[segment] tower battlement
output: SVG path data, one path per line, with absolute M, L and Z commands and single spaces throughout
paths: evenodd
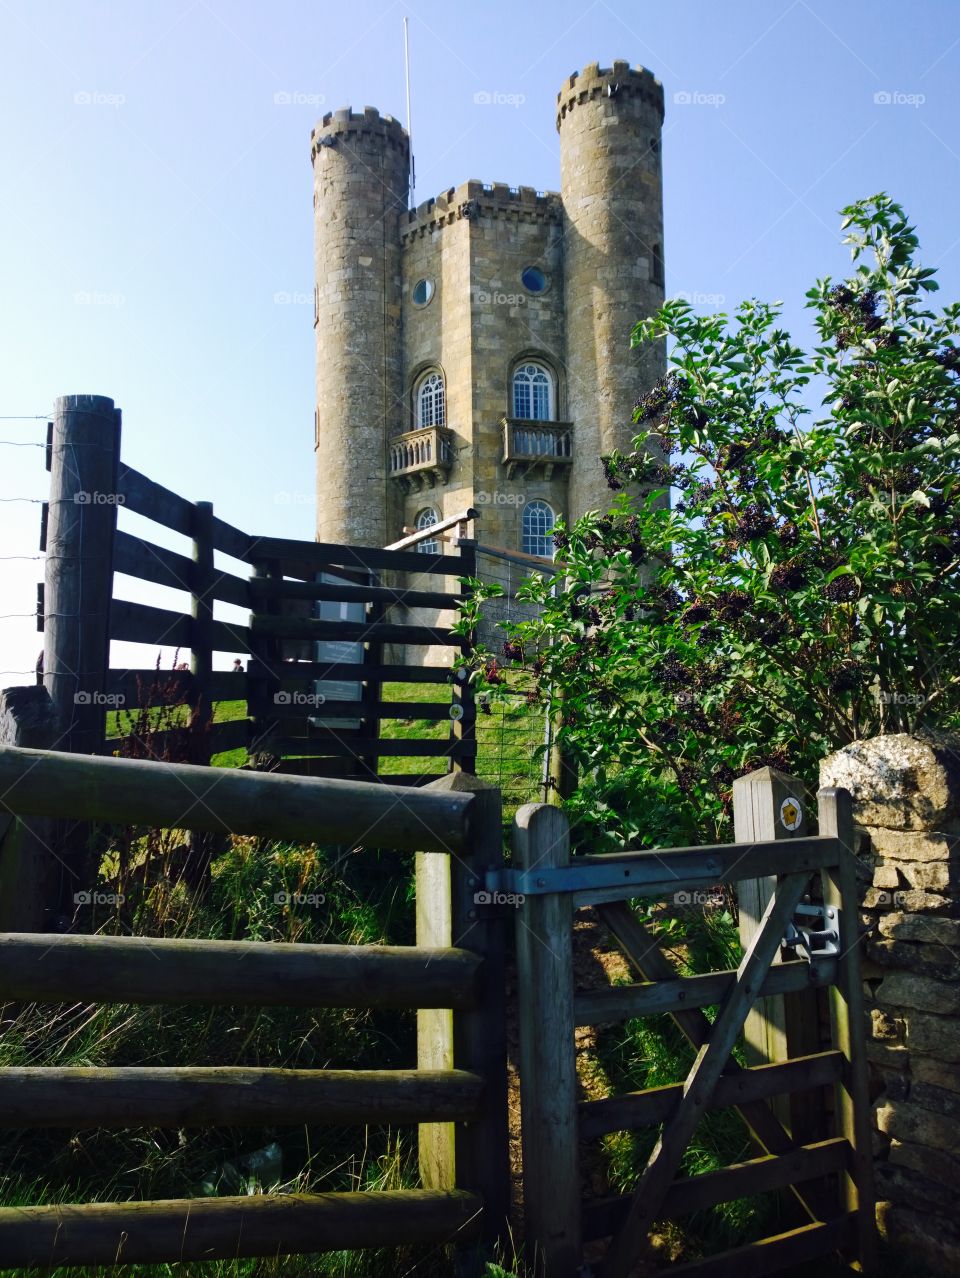
M 645 101 L 657 110 L 662 121 L 664 114 L 664 96 L 662 83 L 648 69 L 641 67 L 631 68 L 627 61 L 615 61 L 610 68 L 601 68 L 598 63 L 590 63 L 580 72 L 573 73 L 557 95 L 558 109 L 556 123 L 558 131 L 565 117 L 579 105 L 601 96 L 638 98 Z
M 409 137 L 401 123 L 392 115 L 380 113 L 375 107 L 365 106 L 362 112 L 355 112 L 349 107 L 326 113 L 317 127 L 311 131 L 311 160 L 315 160 L 319 148 L 330 143 L 323 143 L 320 139 L 331 139 L 334 144 L 338 136 L 350 134 L 376 138 L 393 148 L 409 154 Z
M 559 221 L 563 215 L 560 193 L 540 191 L 528 186 L 512 187 L 504 183 L 484 183 L 476 179 L 471 179 L 421 203 L 401 218 L 400 234 L 403 241 L 453 223 L 463 218 L 504 216 L 524 221 Z
M 319 541 L 378 546 L 473 507 L 483 507 L 483 541 L 530 555 L 547 555 L 553 521 L 607 508 L 611 496 L 601 458 L 633 445 L 633 404 L 664 373 L 664 345 L 631 346 L 630 335 L 638 321 L 657 312 L 664 294 L 661 138 L 665 91 L 651 71 L 621 61 L 588 63 L 542 105 L 559 127 L 559 183 L 556 191 L 473 178 L 435 191 L 409 208 L 411 138 L 398 120 L 373 108 L 325 112 L 312 133 L 315 266 L 317 536 Z

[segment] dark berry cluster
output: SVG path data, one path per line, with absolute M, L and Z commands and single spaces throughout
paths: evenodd
M 863 681 L 863 673 L 860 663 L 853 661 L 843 663 L 831 671 L 828 684 L 829 692 L 838 695 L 855 690 L 861 686 Z
M 800 539 L 800 532 L 796 524 L 791 521 L 787 521 L 780 526 L 777 531 L 777 536 L 781 545 L 786 548 L 791 548 L 796 547 Z
M 709 619 L 712 612 L 711 608 L 707 602 L 699 599 L 694 599 L 682 614 L 681 621 L 686 625 L 698 624 Z
M 507 640 L 502 644 L 502 654 L 507 660 L 518 662 L 522 661 L 523 657 L 523 651 L 521 645 L 513 641 Z
M 737 514 L 737 528 L 733 536 L 734 540 L 742 544 L 764 537 L 775 526 L 776 522 L 772 515 L 756 504 L 749 504 L 741 509 Z
M 721 732 L 728 735 L 736 732 L 742 721 L 743 717 L 734 698 L 726 698 L 721 704 L 715 715 L 716 724 Z
M 669 654 L 660 661 L 653 671 L 654 677 L 661 686 L 666 689 L 673 689 L 685 687 L 691 682 L 691 673 L 685 665 L 673 654 Z
M 745 591 L 736 589 L 718 593 L 714 602 L 714 609 L 717 619 L 724 622 L 738 622 L 751 608 L 751 598 Z
M 878 298 L 873 290 L 867 290 L 857 296 L 847 285 L 836 285 L 828 295 L 828 303 L 843 316 L 844 320 L 853 325 L 862 325 L 866 333 L 874 332 L 882 326 L 882 319 L 876 313 Z M 844 336 L 844 346 L 851 340 L 852 334 L 846 329 L 840 331 Z
M 678 591 L 673 586 L 653 586 L 648 592 L 646 599 L 649 606 L 662 612 L 666 618 L 676 613 L 684 606 L 684 600 Z
M 840 603 L 852 602 L 859 598 L 861 592 L 860 583 L 853 573 L 844 573 L 824 585 L 823 590 L 824 597 L 831 602 Z
M 635 407 L 635 420 L 642 423 L 661 417 L 680 400 L 686 387 L 686 379 L 680 374 L 674 371 L 658 379 L 649 392 L 638 401 Z
M 806 573 L 801 563 L 797 559 L 775 566 L 770 576 L 770 584 L 773 589 L 779 591 L 794 591 L 800 589 L 806 584 L 807 578 Z
M 613 491 L 620 491 L 624 486 L 620 476 L 621 472 L 621 464 L 613 458 L 605 456 L 601 458 L 605 479 L 608 487 Z

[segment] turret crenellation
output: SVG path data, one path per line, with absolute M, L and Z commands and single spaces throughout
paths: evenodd
M 318 150 L 325 146 L 335 145 L 338 137 L 346 134 L 363 135 L 377 139 L 391 148 L 399 149 L 405 154 L 409 155 L 409 138 L 406 130 L 396 118 L 388 114 L 381 114 L 376 108 L 367 106 L 360 112 L 355 112 L 349 107 L 326 113 L 318 126 L 311 131 L 311 159 L 315 160 Z
M 409 210 L 401 221 L 401 239 L 405 240 L 462 219 L 476 216 L 491 217 L 505 216 L 527 221 L 560 221 L 562 214 L 559 192 L 540 191 L 528 186 L 512 187 L 504 183 L 484 183 L 476 179 L 471 179 L 457 187 L 453 187 L 421 203 L 414 209 Z
M 601 68 L 598 63 L 590 63 L 580 72 L 573 73 L 557 95 L 557 114 L 556 123 L 558 131 L 565 117 L 579 105 L 601 96 L 638 98 L 645 101 L 657 110 L 662 121 L 664 114 L 664 96 L 662 83 L 648 69 L 641 67 L 631 68 L 627 61 L 615 61 L 610 68 Z

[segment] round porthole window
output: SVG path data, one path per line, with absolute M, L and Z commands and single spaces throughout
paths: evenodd
M 521 277 L 521 281 L 525 289 L 531 293 L 542 293 L 547 287 L 547 279 L 543 271 L 534 266 L 528 266 L 522 272 Z
M 434 282 L 428 278 L 421 278 L 414 286 L 412 294 L 412 299 L 415 306 L 420 307 L 425 307 L 432 300 L 435 290 Z

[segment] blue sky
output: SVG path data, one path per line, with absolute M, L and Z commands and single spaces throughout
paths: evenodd
M 729 308 L 745 295 L 784 299 L 787 326 L 807 337 L 802 295 L 818 275 L 844 271 L 836 210 L 882 188 L 904 203 L 919 229 L 925 262 L 939 268 L 943 301 L 960 296 L 960 135 L 957 105 L 960 40 L 952 0 L 845 0 L 676 0 L 656 5 L 636 0 L 555 0 L 550 4 L 353 1 L 349 6 L 286 0 L 0 0 L 0 95 L 5 123 L 0 208 L 0 416 L 46 414 L 60 393 L 110 394 L 124 410 L 124 459 L 189 498 L 212 500 L 219 515 L 253 532 L 312 537 L 313 332 L 310 128 L 325 110 L 372 105 L 405 119 L 401 18 L 410 18 L 418 201 L 471 177 L 554 190 L 560 185 L 554 97 L 564 77 L 589 62 L 621 58 L 650 67 L 665 85 L 664 155 L 666 292 L 690 294 L 703 309 Z M 0 497 L 42 498 L 47 484 L 40 449 L 0 446 Z M 38 507 L 9 499 L 0 506 L 4 556 L 37 554 Z M 0 559 L 1 614 L 30 611 L 40 562 Z M 0 619 L 0 672 L 31 667 L 41 642 L 29 620 Z M 4 420 L 0 439 L 40 442 L 44 422 Z

